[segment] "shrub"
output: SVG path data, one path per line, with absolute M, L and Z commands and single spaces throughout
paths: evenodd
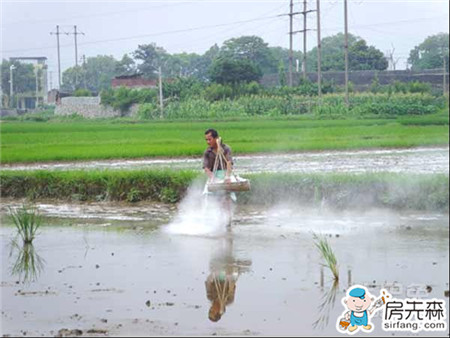
M 121 87 L 115 91 L 114 94 L 115 99 L 113 103 L 113 108 L 118 109 L 122 112 L 126 112 L 131 106 L 135 101 L 133 95 L 133 91 L 129 89 L 124 87 Z
M 136 92 L 135 95 L 137 99 L 136 102 L 132 102 L 134 103 L 138 103 L 142 104 L 147 103 L 152 103 L 156 102 L 157 99 L 158 101 L 158 91 L 157 89 L 149 88 L 144 88 L 142 89 L 132 90 Z
M 81 89 L 74 90 L 76 91 L 72 94 L 76 97 L 88 97 L 92 96 L 92 94 L 89 90 L 80 88 Z
M 131 188 L 127 195 L 127 196 L 126 200 L 129 202 L 137 202 L 141 200 L 142 199 L 141 195 L 141 191 L 140 190 L 133 187 L 134 188 Z
M 139 106 L 137 113 L 137 117 L 142 120 L 159 118 L 160 116 L 160 111 L 156 104 L 152 103 L 144 103 L 140 105 Z
M 213 83 L 213 84 L 210 85 L 205 89 L 204 94 L 205 99 L 211 102 L 233 97 L 233 89 L 231 85 Z
M 114 91 L 113 89 L 105 89 L 107 90 L 102 90 L 100 94 L 101 98 L 101 103 L 102 105 L 106 105 L 113 106 L 115 100 Z
M 196 96 L 200 96 L 204 90 L 205 84 L 192 77 L 182 78 L 184 77 L 180 77 L 171 82 L 163 81 L 163 97 L 175 97 L 180 99 L 184 99 L 190 97 Z
M 430 93 L 431 91 L 431 85 L 428 83 L 424 83 L 417 81 L 413 81 L 415 82 L 410 82 L 408 85 L 408 91 L 411 93 Z

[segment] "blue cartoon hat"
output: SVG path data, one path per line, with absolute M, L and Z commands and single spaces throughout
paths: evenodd
M 355 288 L 351 290 L 349 294 L 352 297 L 357 297 L 361 299 L 364 299 L 365 294 L 365 290 L 361 288 Z

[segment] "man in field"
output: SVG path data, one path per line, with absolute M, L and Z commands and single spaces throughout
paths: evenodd
M 225 183 L 230 183 L 230 179 L 233 163 L 231 155 L 231 150 L 229 146 L 221 142 L 218 132 L 214 129 L 209 129 L 205 131 L 205 139 L 208 145 L 208 146 L 203 155 L 203 168 L 208 177 L 209 183 L 215 179 L 224 179 Z M 232 212 L 231 207 L 231 199 L 235 200 L 235 195 L 236 194 L 224 191 L 217 194 L 220 198 L 225 211 L 227 212 L 227 225 L 231 227 L 231 216 Z M 223 151 L 223 161 L 219 160 L 217 155 L 219 151 Z M 216 160 L 219 162 L 216 164 Z

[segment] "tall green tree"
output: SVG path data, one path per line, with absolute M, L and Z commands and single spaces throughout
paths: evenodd
M 348 50 L 349 64 L 349 70 L 357 71 L 358 70 L 386 70 L 388 66 L 388 61 L 381 51 L 373 46 L 368 46 L 365 40 L 357 36 L 348 33 L 348 42 L 349 46 Z M 321 67 L 322 71 L 344 71 L 345 69 L 344 49 L 345 41 L 345 36 L 342 32 L 338 34 L 322 39 L 321 43 L 322 47 L 321 54 Z M 317 46 L 308 53 L 307 58 L 308 70 L 317 71 Z
M 286 71 L 284 63 L 282 60 L 280 60 L 279 65 L 278 74 L 278 78 L 280 86 L 285 86 L 287 82 L 286 79 Z
M 73 92 L 85 85 L 83 78 L 85 76 L 86 72 L 82 67 L 78 66 L 79 67 L 71 67 L 67 69 L 63 72 L 62 77 L 61 91 L 68 92 Z
M 231 84 L 248 83 L 254 81 L 259 81 L 262 75 L 262 73 L 258 66 L 257 66 L 252 62 L 248 60 L 232 60 L 217 58 L 213 63 L 210 69 L 210 80 L 217 83 L 222 84 Z
M 101 55 L 97 55 L 99 56 L 87 58 L 86 63 L 77 67 L 72 67 L 63 72 L 62 81 L 63 79 L 62 90 L 71 92 L 80 88 L 84 88 L 97 93 L 103 89 L 107 89 L 111 87 L 111 81 L 116 75 L 117 60 L 115 60 L 113 56 Z
M 13 90 L 14 94 L 24 93 L 36 90 L 36 77 L 33 65 L 17 61 L 13 61 L 13 62 L 3 59 L 1 65 L 1 82 L 2 90 L 4 95 L 10 95 L 10 66 L 14 65 L 15 69 L 13 71 Z
M 411 70 L 433 69 L 442 68 L 444 59 L 445 57 L 447 72 L 449 68 L 449 33 L 440 33 L 428 37 L 420 44 L 410 51 L 408 62 L 411 66 Z
M 234 60 L 248 60 L 258 67 L 264 74 L 277 73 L 278 62 L 274 57 L 267 43 L 265 43 L 263 39 L 257 36 L 243 36 L 238 38 L 233 38 L 225 41 L 220 49 L 219 57 L 223 59 Z
M 285 70 L 287 72 L 289 68 L 289 49 L 281 47 L 269 47 L 270 51 L 273 56 L 273 58 L 277 61 L 278 67 L 278 71 L 280 68 L 280 64 L 278 63 L 282 62 Z M 300 65 L 302 64 L 303 58 L 303 53 L 300 51 L 293 50 L 293 71 L 295 71 L 296 65 L 296 60 L 298 60 Z M 301 69 L 298 70 L 301 72 Z
M 219 47 L 215 44 L 202 55 L 194 53 L 183 53 L 168 55 L 165 64 L 163 75 L 171 78 L 180 77 L 192 77 L 203 82 L 209 81 L 209 74 L 208 72 L 213 62 L 219 56 Z
M 169 55 L 164 48 L 158 46 L 154 43 L 149 43 L 151 44 L 138 45 L 138 49 L 133 52 L 133 56 L 135 60 L 139 60 L 141 62 L 138 66 L 138 70 L 145 77 L 150 79 L 154 79 L 158 78 L 158 69 L 161 65 L 162 69 L 165 65 L 165 61 L 169 59 Z
M 373 46 L 368 46 L 365 40 L 361 39 L 349 46 L 349 70 L 386 70 L 388 67 L 388 60 L 381 51 L 377 49 Z
M 136 64 L 134 60 L 127 54 L 124 54 L 121 60 L 116 63 L 116 67 L 115 72 L 116 76 L 132 75 L 136 73 L 137 71 Z
M 199 58 L 197 64 L 196 62 L 197 74 L 196 76 L 199 80 L 204 81 L 208 81 L 209 79 L 209 71 L 214 61 L 218 58 L 220 51 L 220 49 L 217 44 L 215 44 L 212 46 Z
M 198 66 L 202 57 L 201 55 L 194 53 L 179 53 L 177 54 L 173 54 L 169 56 L 165 64 L 165 71 L 164 76 L 172 78 L 177 77 L 192 77 L 197 78 L 199 70 Z

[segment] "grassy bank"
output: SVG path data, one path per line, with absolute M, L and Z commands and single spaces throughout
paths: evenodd
M 448 212 L 449 198 L 449 176 L 440 174 L 432 175 L 386 174 L 255 174 L 246 176 L 251 179 L 252 191 L 238 194 L 238 201 L 242 204 L 251 204 L 274 205 L 281 202 L 299 203 L 299 205 L 326 206 L 333 208 L 353 208 L 385 207 L 399 209 L 430 210 Z M 135 202 L 145 200 L 173 203 L 178 202 L 186 193 L 188 187 L 199 176 L 199 172 L 189 171 L 115 171 L 75 171 L 57 172 L 53 171 L 5 172 L 0 173 L 2 197 L 38 199 L 51 198 L 70 201 L 105 201 L 109 200 Z M 203 174 L 199 179 L 204 180 Z
M 293 119 L 267 119 L 231 121 L 216 121 L 152 122 L 132 123 L 109 121 L 90 121 L 53 123 L 29 122 L 4 122 L 0 124 L 1 140 L 1 163 L 47 161 L 107 159 L 114 158 L 135 158 L 165 156 L 201 156 L 206 146 L 203 133 L 208 128 L 213 127 L 217 129 L 226 143 L 230 144 L 235 154 L 270 152 L 393 147 L 408 147 L 432 145 L 448 145 L 448 114 L 441 113 L 427 116 L 408 116 L 391 119 L 367 119 L 321 120 L 304 117 Z
M 172 203 L 178 201 L 183 195 L 189 185 L 198 174 L 192 171 L 179 171 L 175 172 L 155 170 L 125 171 L 69 171 L 55 172 L 39 170 L 38 171 L 16 172 L 4 172 L 0 173 L 1 183 L 1 193 L 2 197 L 27 198 L 33 200 L 43 198 L 52 198 L 79 201 L 98 201 L 109 200 L 134 202 L 144 200 L 149 200 Z

